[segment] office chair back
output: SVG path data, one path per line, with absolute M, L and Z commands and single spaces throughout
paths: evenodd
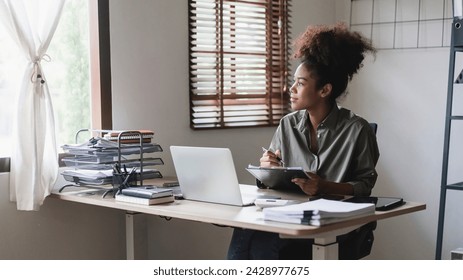
M 370 126 L 376 135 L 377 131 L 378 125 L 377 123 L 370 123 L 369 122 Z

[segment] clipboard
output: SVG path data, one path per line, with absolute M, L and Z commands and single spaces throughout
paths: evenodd
M 301 191 L 300 187 L 292 182 L 290 181 L 294 178 L 302 178 L 309 179 L 308 175 L 305 172 L 301 167 L 279 167 L 267 168 L 249 165 L 246 169 L 251 174 L 268 188 L 278 190 Z

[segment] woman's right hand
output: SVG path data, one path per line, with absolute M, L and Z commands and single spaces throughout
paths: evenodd
M 270 151 L 267 150 L 267 151 L 263 153 L 262 157 L 260 159 L 260 166 L 263 167 L 279 167 L 281 166 L 281 162 L 280 158 L 281 158 L 280 150 L 276 150 L 276 152 L 274 153 Z

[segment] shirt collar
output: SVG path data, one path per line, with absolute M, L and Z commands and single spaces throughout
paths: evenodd
M 322 122 L 322 124 L 329 129 L 333 130 L 335 129 L 338 122 L 338 117 L 340 113 L 340 110 L 336 103 L 332 109 L 330 113 L 328 115 Z
M 336 103 L 328 115 L 321 123 L 322 124 L 329 129 L 335 129 L 339 114 L 340 110 Z M 307 110 L 301 110 L 300 113 L 302 115 L 300 120 L 298 124 L 296 126 L 301 133 L 308 125 L 309 119 Z

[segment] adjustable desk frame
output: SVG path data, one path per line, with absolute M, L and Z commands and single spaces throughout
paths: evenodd
M 404 205 L 393 210 L 385 212 L 377 212 L 371 215 L 355 218 L 345 221 L 318 227 L 304 225 L 280 223 L 263 220 L 263 213 L 255 206 L 241 207 L 184 200 L 176 201 L 172 203 L 149 206 L 117 202 L 112 198 L 103 198 L 93 190 L 94 195 L 75 195 L 93 191 L 86 190 L 82 191 L 54 193 L 50 196 L 61 200 L 106 207 L 126 211 L 126 239 L 127 259 L 135 259 L 136 249 L 134 230 L 136 226 L 135 217 L 140 213 L 207 223 L 279 233 L 282 238 L 314 238 L 315 242 L 313 246 L 313 259 L 338 259 L 338 245 L 335 237 L 349 232 L 364 224 L 375 221 L 418 211 L 426 209 L 426 204 L 420 203 L 408 202 Z M 258 189 L 254 186 L 242 188 L 245 193 L 264 194 L 271 194 L 275 195 L 275 191 Z M 295 196 L 286 198 L 294 200 Z M 306 197 L 299 195 L 299 199 Z

